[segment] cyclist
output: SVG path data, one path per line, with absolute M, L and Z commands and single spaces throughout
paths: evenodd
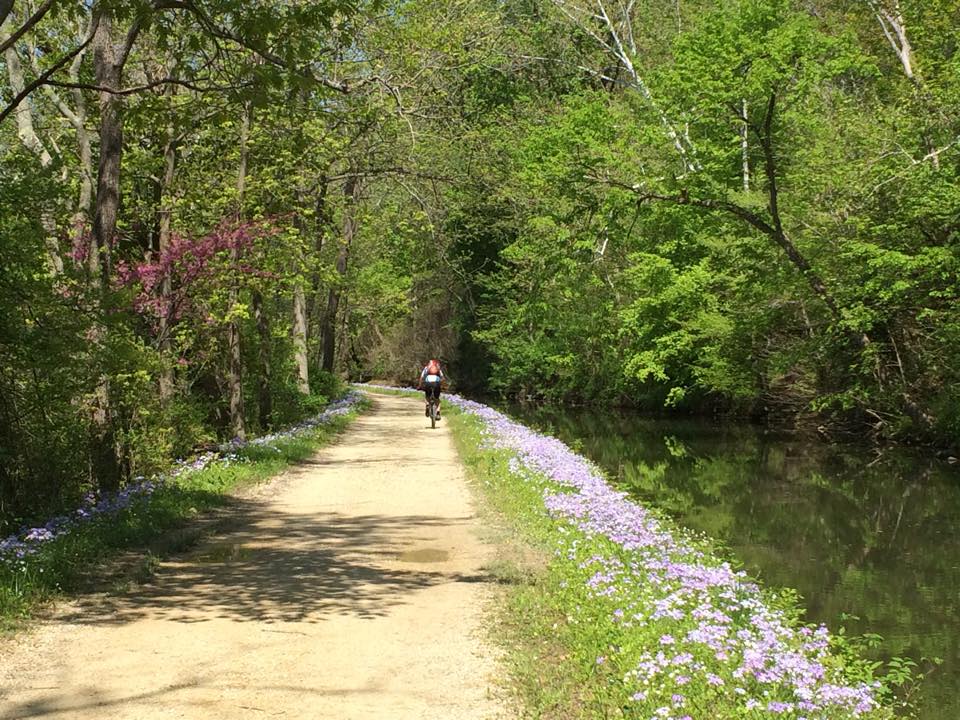
M 439 360 L 432 358 L 422 370 L 417 387 L 425 391 L 425 415 L 429 417 L 430 413 L 430 398 L 433 397 L 437 400 L 437 419 L 440 420 L 440 403 L 441 385 L 444 380 L 444 375 Z

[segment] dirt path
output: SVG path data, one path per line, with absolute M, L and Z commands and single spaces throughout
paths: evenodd
M 483 641 L 482 615 L 493 591 L 482 569 L 492 550 L 476 537 L 478 526 L 456 453 L 444 424 L 431 432 L 417 400 L 375 395 L 374 410 L 357 421 L 342 441 L 242 501 L 242 516 L 231 531 L 209 539 L 188 554 L 162 565 L 152 582 L 126 595 L 75 602 L 0 654 L 0 718 L 148 719 L 159 718 L 292 718 L 465 719 L 505 717 L 492 691 L 495 660 Z

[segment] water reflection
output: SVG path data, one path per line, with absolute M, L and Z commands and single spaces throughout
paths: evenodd
M 908 450 L 888 450 L 880 454 L 860 446 L 833 446 L 774 435 L 754 427 L 692 420 L 667 420 L 570 410 L 510 407 L 511 414 L 533 426 L 554 434 L 595 461 L 641 502 L 661 508 L 685 525 L 704 532 L 726 544 L 747 570 L 770 585 L 793 587 L 802 594 L 809 619 L 858 634 L 875 633 L 883 637 L 879 655 L 909 657 L 918 662 L 935 657 L 944 661 L 921 686 L 920 720 L 953 720 L 960 716 L 960 495 L 960 468 Z

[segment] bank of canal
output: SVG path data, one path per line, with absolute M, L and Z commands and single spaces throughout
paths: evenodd
M 639 501 L 666 511 L 684 525 L 705 532 L 725 543 L 748 571 L 772 586 L 793 587 L 801 593 L 810 621 L 823 622 L 835 631 L 844 626 L 852 634 L 875 633 L 883 637 L 877 655 L 910 657 L 928 674 L 920 689 L 918 720 L 955 720 L 960 714 L 960 467 L 907 449 L 889 449 L 878 455 L 868 447 L 829 445 L 776 435 L 754 426 L 693 420 L 667 420 L 578 409 L 508 407 L 510 414 L 535 428 L 552 433 L 596 462 Z M 933 669 L 930 658 L 942 658 L 943 664 Z

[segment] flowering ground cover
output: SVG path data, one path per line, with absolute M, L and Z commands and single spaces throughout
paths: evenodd
M 288 464 L 310 455 L 320 443 L 340 430 L 365 401 L 362 393 L 351 391 L 318 414 L 284 430 L 246 441 L 236 439 L 190 460 L 177 462 L 169 473 L 148 479 L 142 478 L 125 486 L 117 493 L 100 496 L 89 494 L 74 512 L 52 518 L 42 525 L 24 528 L 0 542 L 0 621 L 8 621 L 27 612 L 32 604 L 69 587 L 80 571 L 117 548 L 139 543 L 193 515 L 223 503 L 226 492 L 240 483 L 271 477 Z
M 557 665 L 567 687 L 553 688 L 541 677 L 535 679 L 537 715 L 568 717 L 625 717 L 658 720 L 697 720 L 709 718 L 779 718 L 801 720 L 892 717 L 888 690 L 872 676 L 876 668 L 860 658 L 845 638 L 832 636 L 825 627 L 805 625 L 792 593 L 766 590 L 718 556 L 706 539 L 685 531 L 614 489 L 594 465 L 554 438 L 539 434 L 487 406 L 454 396 L 446 396 L 463 414 L 450 415 L 464 458 L 500 508 L 521 519 L 552 556 L 542 579 L 516 603 L 536 657 L 526 667 Z

